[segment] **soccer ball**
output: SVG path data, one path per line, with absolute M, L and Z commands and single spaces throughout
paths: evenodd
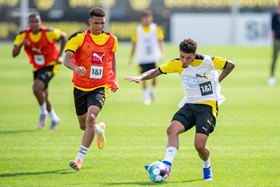
M 160 183 L 165 181 L 168 177 L 169 175 L 169 171 L 168 167 L 163 163 L 158 161 L 157 162 L 153 162 L 149 167 L 147 171 L 148 176 L 150 180 L 156 183 Z

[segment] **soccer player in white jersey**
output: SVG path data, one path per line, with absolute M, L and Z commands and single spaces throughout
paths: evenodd
M 129 62 L 129 67 L 132 68 L 132 61 L 135 50 L 136 50 L 137 61 L 140 67 L 140 73 L 143 73 L 149 70 L 156 68 L 156 62 L 163 60 L 164 37 L 163 32 L 153 21 L 153 16 L 151 11 L 145 10 L 142 14 L 141 20 L 142 24 L 137 27 L 133 34 L 131 39 L 132 43 L 132 49 Z M 155 98 L 155 91 L 156 79 L 155 76 L 152 80 L 152 84 L 149 90 L 145 80 L 142 81 L 143 85 L 143 90 L 144 104 L 149 105 Z
M 225 98 L 220 93 L 220 82 L 232 71 L 235 66 L 234 62 L 225 59 L 220 57 L 212 57 L 208 55 L 196 54 L 197 43 L 191 39 L 185 39 L 180 44 L 180 58 L 173 59 L 166 64 L 154 69 L 148 71 L 136 77 L 125 77 L 125 80 L 132 81 L 138 83 L 143 80 L 147 80 L 162 74 L 177 72 L 181 78 L 185 94 L 185 96 L 179 104 L 180 109 L 174 116 L 170 125 L 167 129 L 168 140 L 165 157 L 162 162 L 168 166 L 170 171 L 172 162 L 179 147 L 179 134 L 186 132 L 195 126 L 196 128 L 196 132 L 194 141 L 194 145 L 203 163 L 203 170 L 204 180 L 213 180 L 213 176 L 210 163 L 210 151 L 206 144 L 209 134 L 213 132 L 215 127 L 217 114 L 218 114 L 218 105 L 222 103 Z M 216 69 L 222 69 L 220 76 Z M 144 166 L 147 170 L 148 165 Z

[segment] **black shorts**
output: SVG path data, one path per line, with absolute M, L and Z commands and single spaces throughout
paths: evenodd
M 34 72 L 33 71 L 34 77 L 34 82 L 36 78 L 37 79 L 38 79 L 44 82 L 45 85 L 44 90 L 48 88 L 48 85 L 50 81 L 53 77 L 54 75 L 54 71 L 53 73 L 54 66 L 48 66 L 44 67 Z
M 190 129 L 194 126 L 196 126 L 196 133 L 201 133 L 206 135 L 209 136 L 209 134 L 213 132 L 216 124 L 216 119 L 213 115 L 211 106 L 203 104 L 193 104 L 187 103 L 174 115 L 172 121 L 176 120 L 183 124 L 184 128 L 185 126 L 185 131 L 189 130 Z
M 101 109 L 103 107 L 107 93 L 107 88 L 103 87 L 101 87 L 91 91 L 83 91 L 76 88 L 74 88 L 74 96 L 76 112 L 77 115 L 80 116 L 86 113 L 87 113 L 89 107 L 93 105 L 98 107 Z
M 150 63 L 146 64 L 139 64 L 140 66 L 140 72 L 141 74 L 149 70 L 154 69 L 156 68 L 156 64 L 154 63 Z

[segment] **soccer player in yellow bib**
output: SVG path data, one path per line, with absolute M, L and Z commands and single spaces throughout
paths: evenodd
M 13 57 L 16 57 L 20 52 L 23 46 L 28 56 L 30 64 L 34 65 L 33 66 L 34 79 L 33 88 L 33 92 L 39 104 L 40 115 L 37 127 L 40 129 L 44 127 L 46 122 L 47 116 L 49 116 L 51 120 L 50 130 L 55 130 L 56 126 L 60 121 L 54 110 L 48 97 L 48 86 L 49 82 L 58 71 L 58 67 L 62 62 L 62 58 L 61 56 L 65 46 L 67 39 L 67 35 L 59 29 L 51 28 L 47 28 L 41 25 L 41 16 L 37 13 L 33 13 L 29 15 L 29 20 L 28 22 L 30 27 L 25 30 L 21 31 L 17 36 L 14 42 Z M 56 44 L 55 40 L 60 40 L 60 51 Z
M 156 68 L 156 62 L 163 60 L 164 37 L 163 32 L 157 25 L 153 23 L 153 16 L 151 10 L 145 10 L 142 14 L 142 19 L 141 17 L 142 24 L 137 27 L 133 34 L 131 39 L 132 43 L 132 49 L 129 61 L 129 67 L 132 68 L 132 62 L 133 56 L 136 49 L 136 55 L 140 68 L 140 74 L 152 69 Z M 145 80 L 142 81 L 143 85 L 143 90 L 144 104 L 149 105 L 155 98 L 155 91 L 156 79 L 155 76 L 152 80 L 152 84 L 149 90 Z
M 212 57 L 208 55 L 196 54 L 197 43 L 191 39 L 185 39 L 180 44 L 180 57 L 170 61 L 166 64 L 135 77 L 125 77 L 125 80 L 132 81 L 138 83 L 143 80 L 147 80 L 166 73 L 178 73 L 181 78 L 185 94 L 185 96 L 179 104 L 180 109 L 174 116 L 170 125 L 167 129 L 168 140 L 165 157 L 163 161 L 169 168 L 170 172 L 172 162 L 179 147 L 179 134 L 183 133 L 195 126 L 196 130 L 194 144 L 199 156 L 203 162 L 203 168 L 204 180 L 213 180 L 213 177 L 210 162 L 210 150 L 206 146 L 206 144 L 209 134 L 213 132 L 215 127 L 217 114 L 218 114 L 218 105 L 222 103 L 225 98 L 220 93 L 220 82 L 232 71 L 235 66 L 233 62 L 220 57 Z M 216 69 L 223 69 L 220 75 L 218 73 Z M 147 170 L 148 165 L 144 166 Z

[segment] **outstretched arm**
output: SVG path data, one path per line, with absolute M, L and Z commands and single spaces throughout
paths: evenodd
M 159 42 L 161 54 L 160 59 L 160 61 L 163 60 L 164 56 L 164 40 L 160 40 Z
M 132 68 L 133 66 L 132 62 L 134 53 L 136 48 L 136 43 L 132 43 L 132 48 L 129 60 L 129 68 Z
M 162 74 L 159 70 L 158 68 L 154 68 L 156 69 L 152 69 L 136 77 L 124 77 L 124 79 L 129 81 L 130 82 L 134 81 L 134 82 L 138 83 L 142 80 L 146 80 L 151 79 Z
M 219 77 L 219 82 L 220 82 L 234 69 L 235 65 L 235 63 L 231 61 L 228 61 L 226 65 L 221 73 Z
M 61 64 L 62 62 L 62 57 L 61 57 L 64 50 L 64 48 L 66 44 L 67 40 L 67 34 L 61 31 L 60 44 L 60 51 L 57 57 L 56 62 L 57 64 Z

